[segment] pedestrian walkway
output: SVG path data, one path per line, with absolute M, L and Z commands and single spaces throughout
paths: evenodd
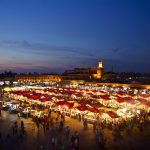
M 2 135 L 3 140 L 5 139 L 8 133 L 11 135 L 10 141 L 4 142 L 6 144 L 1 144 L 1 146 L 3 146 L 7 148 L 7 149 L 16 150 L 33 150 L 42 149 L 44 145 L 45 149 L 45 150 L 52 149 L 52 145 L 51 140 L 53 136 L 57 136 L 58 140 L 58 142 L 63 142 L 63 143 L 68 149 L 69 150 L 71 142 L 71 136 L 67 139 L 64 132 L 60 132 L 56 133 L 57 130 L 53 131 L 50 127 L 50 130 L 45 132 L 44 131 L 43 127 L 40 123 L 39 129 L 39 133 L 35 122 L 33 122 L 32 118 L 24 119 L 25 118 L 18 119 L 17 115 L 13 114 L 10 114 L 6 111 L 2 111 L 2 116 L 0 119 L 0 131 Z M 149 150 L 150 148 L 149 140 L 150 140 L 149 132 L 150 134 L 149 127 L 147 131 L 147 132 L 142 131 L 144 132 L 141 133 L 135 128 L 130 136 L 127 135 L 125 130 L 121 132 L 122 138 L 114 142 L 112 134 L 112 131 L 108 129 L 104 129 L 104 135 L 107 141 L 106 140 L 106 145 L 107 149 L 119 149 L 123 150 L 124 149 L 126 150 L 134 148 L 135 149 L 140 149 Z M 84 130 L 83 123 L 75 119 L 68 117 L 66 117 L 65 122 L 65 127 L 68 126 L 70 127 L 70 135 L 72 135 L 77 131 L 79 134 L 79 149 L 82 150 L 98 150 L 100 149 L 96 139 L 95 133 L 93 130 L 93 126 L 92 124 L 88 124 L 88 128 Z M 18 137 L 13 137 L 12 134 L 12 126 L 17 119 L 18 127 L 20 130 L 20 126 L 21 120 L 23 120 L 26 133 L 23 139 L 21 139 Z M 52 117 L 56 119 L 56 114 L 52 112 Z M 53 127 L 55 128 L 58 126 L 56 125 Z

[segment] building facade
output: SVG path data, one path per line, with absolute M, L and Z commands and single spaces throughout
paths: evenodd
M 76 68 L 73 70 L 67 70 L 63 73 L 62 78 L 64 80 L 97 80 L 102 78 L 104 70 L 103 66 L 103 62 L 101 61 L 98 62 L 98 67 L 94 68 Z
M 57 75 L 45 74 L 21 74 L 23 75 L 18 75 L 16 76 L 16 80 L 22 82 L 60 82 L 61 80 L 61 75 Z

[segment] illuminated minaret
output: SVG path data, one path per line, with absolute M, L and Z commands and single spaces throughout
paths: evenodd
M 98 79 L 102 78 L 104 68 L 103 67 L 103 63 L 101 59 L 98 63 L 97 72 L 96 78 Z
M 101 59 L 98 63 L 98 68 L 103 68 L 103 63 Z

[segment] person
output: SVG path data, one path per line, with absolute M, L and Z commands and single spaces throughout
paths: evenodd
M 21 131 L 18 136 L 18 138 L 21 142 L 23 139 L 23 133 Z
M 55 150 L 57 150 L 58 145 L 58 141 L 57 137 L 55 137 L 54 144 Z
M 51 118 L 51 108 L 49 111 L 48 118 Z
M 55 137 L 52 137 L 51 141 L 52 145 L 52 149 L 54 150 L 55 148 Z
M 60 112 L 58 112 L 57 115 L 57 122 L 59 120 L 60 116 Z
M 53 127 L 53 118 L 51 118 L 50 122 L 50 126 Z
M 56 125 L 58 121 L 58 115 L 56 118 Z
M 74 143 L 75 149 L 78 150 L 79 148 L 79 134 L 76 130 L 75 133 L 74 138 L 75 136 Z
M 84 122 L 84 114 L 82 114 L 82 119 Z
M 46 124 L 47 123 L 43 122 L 43 127 L 45 133 L 46 131 Z
M 71 137 L 71 145 L 74 146 L 75 136 L 73 134 Z
M 60 124 L 60 130 L 62 130 L 64 125 L 63 121 L 61 119 Z
M 2 139 L 2 133 L 0 131 L 0 142 Z
M 37 119 L 36 123 L 38 130 L 39 133 L 39 121 Z
M 15 128 L 13 124 L 12 126 L 12 131 L 13 137 L 15 134 Z
M 18 125 L 16 120 L 14 123 L 14 131 L 16 135 L 18 131 Z
M 21 121 L 21 130 L 24 135 L 24 123 L 25 122 Z
M 105 138 L 103 138 L 102 143 L 101 147 L 102 145 L 102 149 L 106 149 L 106 145 L 107 139 Z
M 68 138 L 70 133 L 70 129 L 68 125 L 65 129 L 65 134 L 67 139 Z
M 75 138 L 77 138 L 79 142 L 79 134 L 78 131 L 75 131 Z
M 85 120 L 83 120 L 83 125 L 85 130 Z
M 87 123 L 87 119 L 84 119 L 83 123 L 84 125 L 84 129 L 87 129 L 88 128 Z
M 21 115 L 19 111 L 18 113 L 18 118 L 19 120 Z
M 2 107 L 2 103 L 0 103 L 0 116 L 1 118 L 1 113 Z
M 77 138 L 75 138 L 74 145 L 76 150 L 79 150 L 79 142 Z
M 95 121 L 93 124 L 93 129 L 95 132 L 96 128 L 97 123 Z
M 46 124 L 46 130 L 49 130 L 50 124 L 49 119 Z
M 128 123 L 126 132 L 128 136 L 129 135 L 131 134 L 131 123 Z
M 8 133 L 5 140 L 7 143 L 10 139 L 10 134 Z
M 65 112 L 64 114 L 63 112 L 62 117 L 63 122 L 65 122 Z

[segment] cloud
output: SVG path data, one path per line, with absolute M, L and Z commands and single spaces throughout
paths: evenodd
M 10 48 L 18 48 L 19 52 L 21 50 L 23 52 L 35 54 L 40 55 L 46 55 L 50 53 L 51 52 L 58 52 L 69 53 L 73 53 L 79 55 L 79 54 L 82 55 L 89 57 L 94 57 L 96 58 L 97 57 L 94 53 L 88 52 L 93 50 L 82 48 L 76 48 L 64 46 L 55 46 L 47 44 L 39 43 L 32 43 L 25 40 L 21 41 L 17 40 L 2 40 L 1 42 L 0 40 L 0 45 L 9 47 Z
M 16 65 L 28 66 L 32 66 L 33 64 L 32 63 L 22 62 L 15 62 Z

